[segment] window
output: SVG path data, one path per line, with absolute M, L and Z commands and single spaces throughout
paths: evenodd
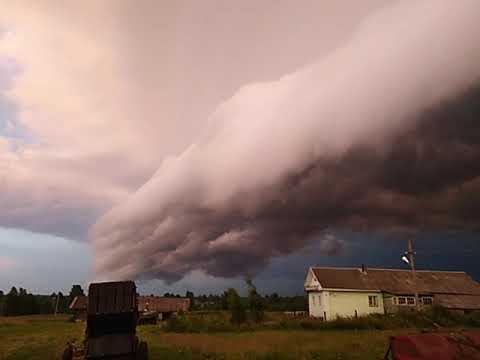
M 433 298 L 431 297 L 422 297 L 422 301 L 423 305 L 433 305 Z
M 369 301 L 369 307 L 378 307 L 378 297 L 376 296 L 370 296 L 368 297 Z
M 321 295 L 318 295 L 318 305 L 321 306 Z
M 394 299 L 394 304 L 401 305 L 415 305 L 415 297 L 410 297 L 400 296 L 396 298 L 396 303 Z

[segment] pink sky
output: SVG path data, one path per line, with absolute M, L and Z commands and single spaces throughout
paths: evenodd
M 9 270 L 16 266 L 16 262 L 12 259 L 11 259 L 4 257 L 0 257 L 0 271 L 4 271 Z

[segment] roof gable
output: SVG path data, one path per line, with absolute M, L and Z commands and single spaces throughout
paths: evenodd
M 304 287 L 309 290 L 313 290 L 313 289 L 317 290 L 321 289 L 321 286 L 312 269 L 313 268 L 309 268 L 306 279 L 304 283 Z
M 366 290 L 378 290 L 398 294 L 409 294 L 413 292 L 413 280 L 411 270 L 391 269 L 369 269 L 364 272 L 358 268 L 337 268 L 313 267 L 312 270 L 317 278 L 324 288 Z M 480 295 L 480 284 L 473 280 L 469 275 L 464 272 L 428 271 L 421 270 L 416 272 L 416 283 L 417 291 L 421 293 L 467 294 L 474 295 Z
M 86 296 L 76 296 L 73 300 L 69 307 L 69 309 L 74 310 L 86 310 L 87 308 L 88 300 Z

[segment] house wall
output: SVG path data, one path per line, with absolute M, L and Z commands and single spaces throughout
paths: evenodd
M 359 316 L 367 315 L 376 313 L 383 314 L 384 312 L 384 306 L 382 293 L 376 292 L 343 292 L 338 291 L 334 292 L 331 292 L 330 299 L 330 314 L 329 319 L 333 319 L 337 317 L 352 317 L 356 314 Z M 378 307 L 369 307 L 369 296 L 377 296 Z
M 394 299 L 394 295 L 393 295 L 386 293 L 383 295 L 383 299 L 385 311 L 388 314 L 394 313 L 398 312 L 398 306 L 394 304 L 393 299 Z
M 405 303 L 407 304 L 399 304 L 398 299 L 399 297 L 408 298 L 413 298 L 414 296 L 413 294 L 407 295 L 396 295 L 384 293 L 384 298 L 385 312 L 389 314 L 404 311 L 411 311 L 416 310 L 415 303 L 411 304 Z M 421 309 L 428 309 L 431 305 L 429 304 L 423 304 L 423 298 L 426 297 L 432 299 L 432 306 L 434 302 L 434 295 L 420 295 L 419 300 L 421 305 Z M 395 304 L 394 298 L 397 302 Z
M 377 313 L 382 314 L 385 312 L 383 298 L 382 294 L 378 292 L 364 292 L 324 290 L 320 292 L 309 292 L 309 314 L 314 317 L 323 318 L 326 320 L 332 320 L 338 317 L 347 317 L 362 316 Z M 376 296 L 378 307 L 369 307 L 369 296 Z
M 330 295 L 328 291 L 318 291 L 314 292 L 309 292 L 309 315 L 313 317 L 320 318 L 325 318 L 325 314 L 328 318 L 328 313 L 330 308 L 329 299 Z

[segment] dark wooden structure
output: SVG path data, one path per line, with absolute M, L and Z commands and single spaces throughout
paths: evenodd
M 137 360 L 144 360 L 148 359 L 148 351 L 146 342 L 140 342 L 136 335 L 136 328 L 138 316 L 138 308 L 135 282 L 130 281 L 124 282 L 116 282 L 92 283 L 89 288 L 88 299 L 85 355 L 85 359 Z

